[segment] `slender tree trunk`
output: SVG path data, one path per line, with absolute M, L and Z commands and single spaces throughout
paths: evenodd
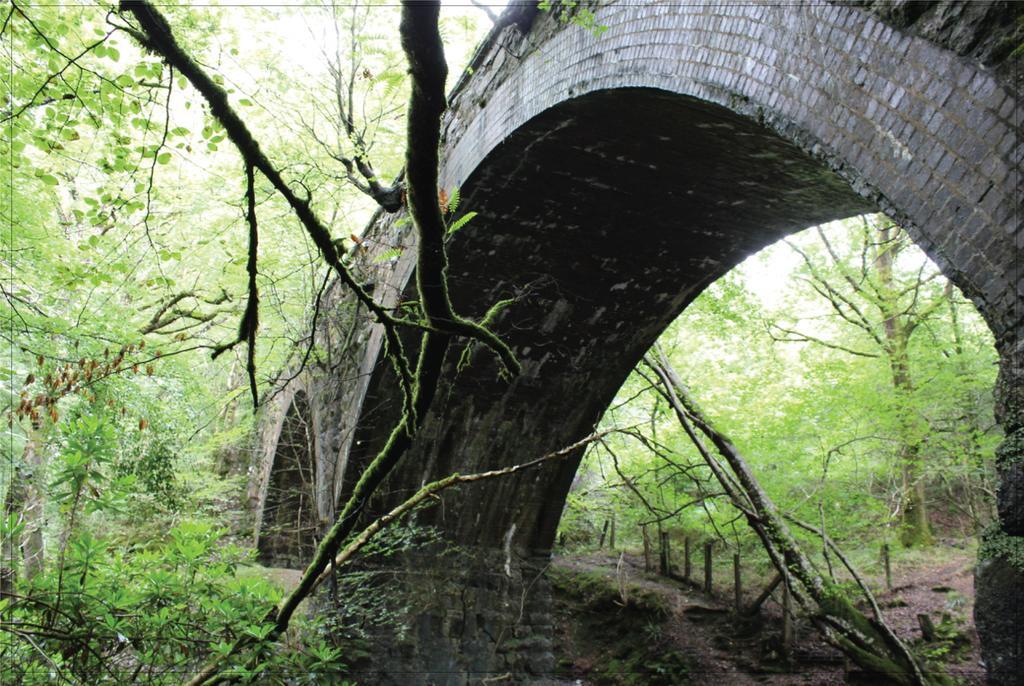
M 930 545 L 933 541 L 928 515 L 924 482 L 920 473 L 921 453 L 921 443 L 914 426 L 914 419 L 909 413 L 908 406 L 914 387 L 910 371 L 908 350 L 910 330 L 907 323 L 900 317 L 895 297 L 882 299 L 879 305 L 884 317 L 883 328 L 885 339 L 885 350 L 889 361 L 893 384 L 900 402 L 899 430 L 901 441 L 899 460 L 901 475 L 901 525 L 900 538 L 904 546 Z M 895 295 L 895 283 L 893 275 L 893 255 L 896 249 L 895 242 L 899 240 L 894 226 L 886 225 L 880 231 L 880 240 L 875 253 L 875 265 L 883 293 Z
M 24 507 L 25 535 L 22 541 L 26 577 L 31 578 L 42 569 L 44 561 L 44 550 L 43 533 L 45 518 L 45 455 L 41 429 L 38 425 L 33 425 L 28 433 L 23 455 L 28 474 Z
M 913 417 L 909 416 L 906 402 L 914 389 L 909 370 L 909 361 L 905 338 L 900 338 L 894 341 L 897 347 L 893 350 L 891 360 L 894 386 L 900 399 L 900 431 L 902 439 L 899 454 L 902 488 L 901 528 L 900 537 L 902 544 L 907 547 L 918 545 L 930 545 L 933 540 L 928 514 L 924 479 L 921 474 L 921 440 L 915 435 L 916 431 L 913 425 Z
M 43 512 L 45 501 L 43 487 L 43 453 L 41 449 L 40 426 L 34 423 L 28 429 L 21 462 L 14 466 L 11 475 L 11 482 L 4 500 L 3 514 L 5 518 L 15 517 L 22 526 L 20 535 L 10 534 L 4 538 L 0 574 L 3 578 L 4 591 L 10 592 L 20 570 L 30 579 L 41 569 L 43 561 Z

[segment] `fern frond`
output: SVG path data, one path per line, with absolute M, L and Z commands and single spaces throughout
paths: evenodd
M 448 228 L 447 235 L 450 236 L 462 228 L 478 214 L 474 211 L 470 211 L 452 223 Z
M 400 257 L 403 251 L 397 248 L 393 248 L 385 251 L 373 259 L 373 263 L 382 263 Z

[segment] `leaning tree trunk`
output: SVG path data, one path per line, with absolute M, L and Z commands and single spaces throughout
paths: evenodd
M 760 485 L 746 461 L 729 439 L 707 420 L 690 397 L 685 386 L 664 357 L 656 361 L 648 357 L 644 361 L 658 376 L 662 383 L 660 391 L 672 406 L 680 423 L 735 506 L 743 512 L 750 526 L 758 536 L 794 598 L 809 614 L 816 627 L 826 639 L 868 672 L 909 686 L 930 686 L 949 683 L 948 677 L 941 672 L 927 671 L 884 621 L 866 586 L 861 586 L 873 609 L 873 618 L 862 614 L 830 579 L 822 575 L 803 552 L 774 503 Z M 727 465 L 728 470 L 712 455 L 695 430 L 694 425 L 710 440 Z

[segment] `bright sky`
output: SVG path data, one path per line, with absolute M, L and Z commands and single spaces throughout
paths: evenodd
M 758 297 L 762 306 L 769 310 L 782 306 L 787 284 L 792 277 L 793 272 L 800 266 L 802 259 L 799 255 L 787 246 L 776 243 L 749 257 L 737 267 L 749 289 Z M 842 225 L 841 220 L 822 225 L 826 231 Z
M 765 250 L 750 257 L 737 267 L 751 291 L 755 294 L 766 309 L 773 309 L 781 305 L 786 285 L 790 278 L 793 270 L 799 265 L 800 257 L 790 249 L 771 249 L 775 246 L 771 246 Z
M 309 72 L 323 65 L 320 53 L 320 41 L 311 39 L 311 34 L 321 33 L 326 27 L 318 24 L 322 23 L 320 8 L 312 7 L 309 12 L 282 12 L 280 20 L 274 28 L 286 37 L 281 43 L 281 50 Z M 470 18 L 476 22 L 479 31 L 472 41 L 459 40 L 465 36 L 448 36 L 449 42 L 446 46 L 448 62 L 453 79 L 457 78 L 471 54 L 476 42 L 482 39 L 491 26 L 490 20 L 482 9 L 465 0 L 442 0 L 442 18 Z M 484 0 L 479 4 L 484 4 L 498 15 L 507 7 L 507 0 Z M 232 0 L 232 4 L 250 5 L 256 7 L 269 5 L 265 0 Z M 380 26 L 381 34 L 395 29 L 395 46 L 398 42 L 397 26 Z

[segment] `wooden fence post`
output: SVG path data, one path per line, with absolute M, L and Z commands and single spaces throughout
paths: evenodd
M 713 595 L 713 563 L 712 554 L 714 541 L 709 541 L 704 544 L 704 592 L 709 596 Z
M 886 582 L 886 589 L 891 592 L 893 587 L 892 582 L 892 576 L 889 544 L 882 544 L 882 557 L 884 566 Z
M 927 613 L 918 613 L 917 616 L 918 623 L 921 630 L 923 639 L 928 642 L 936 641 L 938 637 L 934 624 L 930 617 Z
M 660 532 L 660 575 L 669 577 L 671 570 L 670 539 L 667 530 Z
M 742 611 L 742 587 L 740 561 L 740 555 L 738 552 L 733 554 L 734 580 L 734 597 L 735 611 L 738 616 Z
M 691 577 L 691 552 L 690 539 L 688 536 L 684 538 L 684 580 L 689 581 Z
M 608 532 L 609 526 L 609 520 L 605 519 L 603 525 L 602 532 L 599 541 L 599 549 L 603 549 L 606 537 Z
M 652 562 L 652 558 L 651 543 L 648 531 L 646 525 L 642 525 L 641 528 L 643 545 L 644 561 L 644 566 L 645 572 L 651 572 L 653 567 Z
M 782 642 L 783 652 L 788 659 L 792 652 L 793 635 L 792 606 L 791 597 L 788 583 L 783 582 L 783 621 Z

